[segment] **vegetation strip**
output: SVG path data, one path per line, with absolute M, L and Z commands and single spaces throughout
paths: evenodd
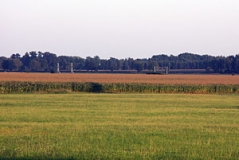
M 108 83 L 136 83 L 159 84 L 184 84 L 191 85 L 198 84 L 202 85 L 209 84 L 225 84 L 223 85 L 239 84 L 239 75 L 204 75 L 196 74 L 192 75 L 184 74 L 179 74 L 159 75 L 137 74 L 80 74 L 66 74 L 68 73 L 60 74 L 38 73 L 0 73 L 0 82 L 18 81 L 23 82 L 85 82 Z
M 223 85 L 219 84 L 207 85 L 200 85 L 194 84 L 196 85 L 177 84 L 171 85 L 173 84 L 157 84 L 135 83 L 106 83 L 84 82 L 49 82 L 51 83 L 43 82 L 0 82 L 0 93 L 4 94 L 11 93 L 59 93 L 82 92 L 105 93 L 239 93 L 239 85 Z
M 138 59 L 140 58 L 135 59 L 131 58 L 123 59 L 119 59 L 111 57 L 110 59 L 102 59 L 98 56 L 92 57 L 88 56 L 85 60 L 85 58 L 68 56 L 57 56 L 56 54 L 48 52 L 38 52 L 32 51 L 21 56 L 19 53 L 13 54 L 9 58 L 5 57 L 0 57 L 0 71 L 21 72 L 52 72 L 50 73 L 58 72 L 57 66 L 59 65 L 59 72 L 71 72 L 71 68 L 76 72 L 103 72 L 107 73 L 111 72 L 118 73 L 151 72 L 156 70 L 156 68 L 160 68 L 164 70 L 163 68 L 167 67 L 169 73 L 210 73 L 233 74 L 239 74 L 239 55 L 224 57 L 224 56 L 217 57 L 208 55 L 200 55 L 189 53 L 182 53 L 177 56 L 169 55 L 171 56 L 163 55 L 155 55 L 150 58 Z

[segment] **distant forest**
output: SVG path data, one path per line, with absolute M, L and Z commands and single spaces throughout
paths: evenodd
M 146 59 L 132 59 L 134 58 L 119 59 L 111 57 L 110 59 L 100 59 L 100 56 L 82 58 L 75 56 L 58 56 L 55 54 L 48 52 L 39 52 L 31 51 L 33 52 L 28 52 L 21 56 L 19 53 L 13 54 L 9 57 L 0 57 L 0 71 L 15 72 L 49 72 L 53 73 L 57 71 L 57 63 L 59 63 L 59 67 L 61 71 L 71 71 L 71 64 L 73 62 L 74 70 L 79 71 L 92 72 L 96 72 L 104 70 L 109 72 L 134 70 L 137 72 L 149 71 L 153 71 L 157 67 L 167 67 L 171 70 L 203 69 L 209 73 L 232 74 L 239 74 L 239 54 L 234 56 L 220 56 L 200 55 L 189 53 L 183 53 L 176 56 L 170 55 L 170 56 L 162 54 L 160 55 L 155 55 L 150 58 Z

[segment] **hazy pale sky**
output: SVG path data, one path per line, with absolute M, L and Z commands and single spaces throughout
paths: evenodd
M 179 53 L 188 52 L 198 54 L 223 55 L 225 56 L 239 54 L 239 0 L 0 0 L 0 56 L 9 56 L 14 53 L 26 54 L 24 52 L 35 51 L 50 52 L 58 55 L 79 56 L 83 58 L 98 55 L 101 59 L 113 57 L 118 58 L 148 58 L 153 55 L 164 54 L 171 55 L 169 54 L 178 55 Z

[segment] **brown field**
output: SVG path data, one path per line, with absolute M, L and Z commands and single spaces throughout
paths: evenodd
M 158 75 L 136 74 L 60 74 L 40 73 L 0 73 L 0 82 L 12 81 L 41 82 L 87 82 L 110 83 L 138 83 L 161 84 L 239 84 L 239 76 L 237 75 L 231 76 L 233 75 Z

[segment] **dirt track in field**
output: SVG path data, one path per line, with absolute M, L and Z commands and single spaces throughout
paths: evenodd
M 3 82 L 9 81 L 13 81 L 42 82 L 88 82 L 111 83 L 140 83 L 161 84 L 239 84 L 239 75 L 233 75 L 235 76 L 229 75 L 158 75 L 136 74 L 60 74 L 40 73 L 0 73 L 0 81 Z

